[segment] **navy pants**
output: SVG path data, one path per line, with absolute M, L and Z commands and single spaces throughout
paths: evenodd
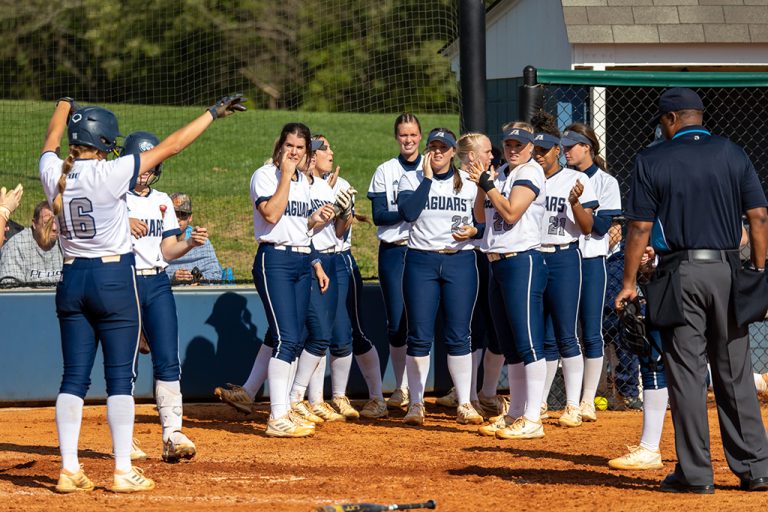
M 536 250 L 520 252 L 515 256 L 499 260 L 491 263 L 491 278 L 489 288 L 489 302 L 495 330 L 500 342 L 507 364 L 525 363 L 529 364 L 544 358 L 544 322 L 543 297 L 548 271 L 540 252 Z
M 339 301 L 337 265 L 337 258 L 335 253 L 321 253 L 316 256 L 320 261 L 324 270 L 329 277 L 330 282 L 325 294 L 321 292 L 319 284 L 316 278 L 311 278 L 311 288 L 309 304 L 306 317 L 306 337 L 303 347 L 309 353 L 319 357 L 324 356 L 330 346 L 334 328 L 334 321 L 337 311 L 337 305 Z
M 138 274 L 136 278 L 142 317 L 142 329 L 150 346 L 153 366 L 153 375 L 155 379 L 168 382 L 178 381 L 180 377 L 180 366 L 178 350 L 178 323 L 176 306 L 168 275 L 164 271 L 154 275 L 143 276 Z
M 666 378 L 664 372 L 664 365 L 662 355 L 662 343 L 660 333 L 655 330 L 648 330 L 648 337 L 651 347 L 650 353 L 639 357 L 640 365 L 640 372 L 644 389 L 662 389 L 667 387 Z
M 387 332 L 389 344 L 394 347 L 403 347 L 406 343 L 407 327 L 403 297 L 403 271 L 407 247 L 384 242 L 380 242 L 378 256 L 378 272 L 387 318 Z
M 360 301 L 363 285 L 361 275 L 357 263 L 349 249 L 337 254 L 336 263 L 336 277 L 339 297 L 337 306 L 330 351 L 333 356 L 340 357 L 345 357 L 352 353 L 359 355 L 365 354 L 374 346 L 372 341 L 368 339 L 363 330 L 360 319 Z
M 635 398 L 639 396 L 639 363 L 638 356 L 627 350 L 622 342 L 620 334 L 620 326 L 617 313 L 614 307 L 615 297 L 622 288 L 624 261 L 623 252 L 618 252 L 606 260 L 607 281 L 602 324 L 605 343 L 613 343 L 616 352 L 617 362 L 614 371 L 614 379 L 616 390 L 625 398 Z
M 503 354 L 493 324 L 490 311 L 489 295 L 490 264 L 488 261 L 486 255 L 478 250 L 475 250 L 478 272 L 478 295 L 473 314 L 471 329 L 472 329 L 472 352 L 486 348 L 493 353 L 498 355 Z
M 298 357 L 303 347 L 303 334 L 310 294 L 312 276 L 310 255 L 289 250 L 277 250 L 273 245 L 261 243 L 254 260 L 252 274 L 256 288 L 261 298 L 272 336 L 273 348 L 273 357 L 291 363 Z
M 406 252 L 403 279 L 403 291 L 408 321 L 407 354 L 415 357 L 428 356 L 435 337 L 435 325 L 438 309 L 442 301 L 444 316 L 443 335 L 448 355 L 455 356 L 469 355 L 471 349 L 471 328 L 472 314 L 477 296 L 478 280 L 475 252 L 471 250 L 461 251 L 451 254 L 443 254 L 436 252 L 410 249 Z
M 60 392 L 84 398 L 90 385 L 90 376 L 99 343 L 102 343 L 107 395 L 133 395 L 141 319 L 135 279 L 133 254 L 123 254 L 117 262 L 104 263 L 101 258 L 77 258 L 70 264 L 64 264 L 61 279 L 56 290 L 56 305 L 60 328 L 64 369 Z
M 548 361 L 554 361 L 560 358 L 568 358 L 577 356 L 581 354 L 581 349 L 577 335 L 577 327 L 581 289 L 581 260 L 580 251 L 576 247 L 550 253 L 544 253 L 543 257 L 547 268 L 547 280 L 544 295 L 544 308 L 546 320 L 546 332 L 544 340 L 545 356 Z
M 580 309 L 580 317 L 582 332 L 582 341 L 584 348 L 584 353 L 587 358 L 598 358 L 604 356 L 604 341 L 602 333 L 602 321 L 605 299 L 607 279 L 606 258 L 602 257 L 582 258 L 582 285 Z

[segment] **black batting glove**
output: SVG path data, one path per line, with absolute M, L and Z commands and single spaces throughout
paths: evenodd
M 248 109 L 243 104 L 247 99 L 240 94 L 236 94 L 222 97 L 212 106 L 208 110 L 211 114 L 214 120 L 215 120 L 221 117 L 225 117 L 239 111 L 245 111 Z

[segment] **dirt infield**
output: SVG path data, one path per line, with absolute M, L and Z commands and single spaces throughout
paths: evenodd
M 400 411 L 388 420 L 320 425 L 313 439 L 268 439 L 262 434 L 268 407 L 263 403 L 254 414 L 245 418 L 222 404 L 188 405 L 185 410 L 186 433 L 197 443 L 199 454 L 194 461 L 171 465 L 161 462 L 160 428 L 153 405 L 138 405 L 135 435 L 150 458 L 138 465 L 157 482 L 157 490 L 140 495 L 115 495 L 103 489 L 110 483 L 113 465 L 104 406 L 86 406 L 80 445 L 80 460 L 98 488 L 90 494 L 61 496 L 54 493 L 59 461 L 53 408 L 0 408 L 0 510 L 48 511 L 105 510 L 210 510 L 309 511 L 320 505 L 354 502 L 399 503 L 435 499 L 441 511 L 538 510 L 716 510 L 750 510 L 765 504 L 766 496 L 737 491 L 737 480 L 728 470 L 719 441 L 715 410 L 709 409 L 717 490 L 714 496 L 667 495 L 654 491 L 659 481 L 675 464 L 671 422 L 668 414 L 662 445 L 665 469 L 645 472 L 618 472 L 607 468 L 607 460 L 623 453 L 625 444 L 638 442 L 642 415 L 637 412 L 601 412 L 598 422 L 575 429 L 559 428 L 554 420 L 545 420 L 546 437 L 531 441 L 504 441 L 477 436 L 475 427 L 457 425 L 451 412 L 428 402 L 427 426 L 419 429 L 402 425 Z

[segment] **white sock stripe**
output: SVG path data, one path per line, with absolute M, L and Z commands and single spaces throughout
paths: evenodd
M 583 353 L 579 339 L 578 334 L 579 312 L 583 276 L 582 275 L 582 265 L 581 254 L 579 249 L 576 250 L 578 256 L 579 262 L 578 266 L 579 278 L 579 284 L 577 298 L 576 312 L 574 324 L 574 336 L 576 340 L 576 345 L 579 351 L 579 355 L 583 355 Z
M 528 256 L 529 266 L 529 272 L 527 288 L 526 306 L 527 310 L 527 327 L 529 346 L 533 355 L 535 361 L 538 359 L 533 342 L 531 332 L 531 307 L 530 303 L 531 299 L 532 268 L 532 256 L 530 255 Z
M 349 266 L 348 266 L 350 277 L 353 296 L 353 305 L 355 321 L 358 330 L 362 335 L 364 340 L 373 347 L 373 343 L 366 335 L 362 328 L 362 324 L 359 318 L 359 299 L 357 293 L 357 283 L 352 262 L 352 256 L 350 254 L 344 257 L 345 265 L 349 262 Z
M 601 342 L 601 351 L 605 352 L 604 351 L 604 345 L 605 345 L 603 332 L 602 325 L 603 313 L 605 305 L 605 298 L 607 287 L 607 273 L 606 258 L 602 256 L 603 282 L 603 288 L 601 297 L 600 320 L 600 326 L 599 330 Z
M 135 383 L 137 376 L 137 372 L 136 368 L 142 329 L 142 324 L 141 305 L 137 287 L 135 266 L 131 265 L 131 272 L 133 285 L 134 295 L 136 301 L 138 320 L 139 327 L 138 334 L 135 345 L 131 368 L 132 379 L 131 380 L 131 396 L 133 396 L 135 389 Z
M 477 265 L 477 254 L 473 250 L 473 261 L 476 277 L 475 297 L 473 301 L 472 306 L 469 322 L 469 339 L 471 344 L 472 329 L 471 327 L 474 316 L 474 312 L 477 302 L 479 291 L 479 271 Z
M 265 267 L 265 253 L 262 253 L 262 259 L 261 263 L 262 271 L 262 277 L 266 294 L 266 299 L 269 305 L 269 311 L 272 317 L 276 328 L 273 334 L 277 341 L 275 349 L 275 358 L 279 354 L 282 342 L 279 326 L 277 319 L 269 294 L 269 289 L 266 276 Z

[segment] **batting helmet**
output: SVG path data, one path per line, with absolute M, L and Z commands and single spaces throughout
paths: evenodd
M 137 131 L 131 133 L 125 138 L 120 152 L 120 156 L 132 155 L 136 155 L 149 150 L 158 145 L 160 141 L 157 136 L 149 132 L 143 131 Z M 159 163 L 151 172 L 159 177 L 161 173 L 163 164 Z
M 117 118 L 111 111 L 100 107 L 86 107 L 79 110 L 72 115 L 68 124 L 68 139 L 69 145 L 75 145 L 88 146 L 107 153 L 115 149 L 117 140 L 120 136 Z

